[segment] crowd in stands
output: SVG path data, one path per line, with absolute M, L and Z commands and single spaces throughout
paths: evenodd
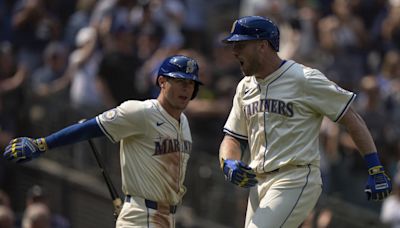
M 217 157 L 219 143 L 222 138 L 222 128 L 230 109 L 236 83 L 242 78 L 240 69 L 229 48 L 219 41 L 230 29 L 232 22 L 237 16 L 254 15 L 267 16 L 277 23 L 281 29 L 280 56 L 285 59 L 292 59 L 320 70 L 329 78 L 344 88 L 353 91 L 357 94 L 355 106 L 366 122 L 378 147 L 381 159 L 391 176 L 396 176 L 400 151 L 400 0 L 236 0 L 215 0 L 211 1 L 191 0 L 0 0 L 0 145 L 3 149 L 12 138 L 22 135 L 37 137 L 45 136 L 82 118 L 90 118 L 129 99 L 145 99 L 157 97 L 158 89 L 155 84 L 156 73 L 161 60 L 170 55 L 179 53 L 194 57 L 200 64 L 200 79 L 206 84 L 201 88 L 197 98 L 190 103 L 186 112 L 191 124 L 194 146 L 191 162 L 201 166 L 199 170 L 188 169 L 188 196 L 184 199 L 191 203 L 197 213 L 204 213 L 205 204 L 194 196 L 210 188 L 207 166 L 219 166 Z M 321 155 L 325 193 L 379 211 L 380 204 L 368 204 L 362 192 L 366 177 L 364 160 L 359 156 L 350 137 L 337 125 L 326 119 L 321 129 Z M 84 158 L 78 152 L 58 154 L 50 152 L 47 156 L 77 169 Z M 15 219 L 7 204 L 2 202 L 0 206 L 0 222 Z M 229 191 L 245 198 L 243 192 L 232 192 L 234 187 L 226 184 L 223 191 Z M 204 175 L 204 182 L 190 179 L 190 175 Z M 118 158 L 112 153 L 110 162 L 118 167 Z M 240 213 L 245 210 L 245 205 L 237 203 Z M 4 184 L 2 178 L 0 166 L 0 184 Z M 229 197 L 216 194 L 211 197 Z M 191 193 L 190 186 L 196 186 Z

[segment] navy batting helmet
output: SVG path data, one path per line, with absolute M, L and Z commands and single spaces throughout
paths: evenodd
M 233 23 L 230 35 L 223 40 L 223 42 L 227 43 L 240 41 L 251 40 L 267 40 L 271 45 L 273 49 L 277 52 L 279 51 L 279 37 L 280 35 L 278 27 L 269 19 L 264 17 L 258 16 L 247 16 L 238 19 Z
M 193 94 L 191 98 L 192 100 L 196 96 L 200 85 L 204 85 L 199 79 L 198 73 L 199 69 L 197 62 L 193 59 L 186 56 L 180 55 L 175 55 L 165 59 L 161 65 L 159 69 L 156 83 L 159 87 L 158 78 L 159 76 L 163 76 L 175 78 L 187 79 L 195 81 L 195 89 Z

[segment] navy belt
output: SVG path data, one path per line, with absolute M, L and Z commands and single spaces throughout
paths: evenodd
M 146 199 L 144 199 L 146 207 L 151 209 L 158 210 L 158 203 L 154 201 Z M 177 206 L 175 205 L 170 205 L 169 208 L 170 208 L 169 212 L 172 214 L 175 214 L 176 212 Z M 125 198 L 125 202 L 131 202 L 131 197 L 132 199 L 131 195 L 127 195 Z

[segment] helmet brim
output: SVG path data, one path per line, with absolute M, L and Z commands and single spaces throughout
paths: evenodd
M 234 35 L 231 35 L 227 37 L 222 40 L 223 43 L 227 43 L 243 41 L 252 40 L 257 40 L 259 39 L 253 36 L 247 35 L 232 34 Z
M 203 85 L 203 83 L 199 80 L 197 76 L 193 74 L 189 74 L 181 72 L 171 72 L 167 73 L 161 74 L 163 76 L 175 78 L 185 79 L 192 80 L 201 85 Z

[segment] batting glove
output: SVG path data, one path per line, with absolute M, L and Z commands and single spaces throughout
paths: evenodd
M 233 160 L 227 159 L 228 160 L 223 160 L 223 164 L 222 168 L 225 175 L 225 179 L 232 183 L 241 187 L 247 188 L 252 187 L 258 183 L 256 176 L 253 170 L 247 165 L 241 161 L 237 160 Z
M 47 150 L 47 146 L 46 142 L 44 138 L 34 139 L 26 137 L 20 137 L 22 138 L 17 138 L 10 141 L 10 142 L 6 148 L 4 154 L 3 154 L 5 159 L 10 160 L 15 160 L 17 163 L 29 161 L 33 159 L 38 157 Z
M 374 201 L 382 200 L 389 196 L 392 190 L 392 184 L 390 179 L 385 172 L 383 167 L 380 163 L 376 152 L 365 156 L 366 161 L 369 169 L 368 170 L 369 175 L 365 189 L 365 193 L 367 194 L 367 199 L 370 200 L 376 200 Z

